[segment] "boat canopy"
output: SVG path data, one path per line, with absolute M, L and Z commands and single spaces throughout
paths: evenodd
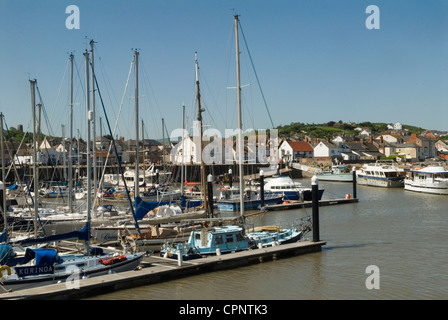
M 82 230 L 78 231 L 74 231 L 62 234 L 53 235 L 41 238 L 37 238 L 33 239 L 34 238 L 27 239 L 20 241 L 21 246 L 22 245 L 31 245 L 35 244 L 52 242 L 57 241 L 72 239 L 77 239 L 87 241 L 89 241 L 90 232 L 89 228 L 89 224 L 87 221 L 85 226 Z
M 58 259 L 57 252 L 55 249 L 39 248 L 35 249 L 27 248 L 25 254 L 25 259 L 30 260 L 35 259 L 35 266 L 53 265 Z
M 153 210 L 159 206 L 166 205 L 171 203 L 175 203 L 175 201 L 143 201 L 140 197 L 136 197 L 135 200 L 135 205 L 136 209 L 135 214 L 135 219 L 138 221 L 143 219 L 145 217 L 148 212 Z

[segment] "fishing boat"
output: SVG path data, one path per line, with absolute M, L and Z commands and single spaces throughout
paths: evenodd
M 406 190 L 419 192 L 426 193 L 448 195 L 448 171 L 442 166 L 437 166 L 433 165 L 422 168 L 417 168 L 407 171 L 405 180 L 404 181 L 404 189 Z
M 283 201 L 293 200 L 312 201 L 312 196 L 311 187 L 306 187 L 299 183 L 294 181 L 291 177 L 281 175 L 276 177 L 268 179 L 264 186 L 265 195 L 271 194 L 278 195 L 282 196 Z M 318 199 L 321 200 L 325 189 L 319 188 L 318 193 Z
M 246 236 L 244 234 L 244 230 L 241 226 L 233 225 L 227 225 L 227 226 L 207 228 L 203 228 L 191 231 L 187 242 L 174 245 L 168 244 L 164 244 L 162 249 L 160 252 L 160 256 L 168 258 L 178 259 L 180 253 L 183 260 L 189 260 L 217 254 L 224 254 L 256 248 L 255 243 Z
M 319 181 L 325 181 L 346 182 L 352 182 L 353 180 L 353 174 L 350 170 L 348 166 L 346 165 L 336 164 L 338 165 L 332 165 L 332 166 L 330 170 L 325 170 L 316 174 Z
M 395 188 L 400 188 L 404 186 L 404 180 L 406 173 L 404 169 L 397 167 L 393 161 L 378 161 L 373 164 L 365 164 L 358 170 L 356 170 L 357 182 L 358 184 L 363 185 L 382 187 Z

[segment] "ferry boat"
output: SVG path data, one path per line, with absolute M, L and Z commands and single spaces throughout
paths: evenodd
M 317 177 L 319 181 L 325 181 L 346 182 L 352 182 L 353 180 L 353 173 L 352 173 L 347 165 L 332 165 L 331 170 L 326 170 L 316 174 Z
M 382 187 L 395 188 L 399 188 L 404 186 L 404 180 L 406 173 L 404 169 L 398 167 L 391 161 L 378 161 L 374 164 L 364 164 L 362 168 L 356 171 L 357 183 L 360 185 L 364 185 Z
M 441 194 L 448 195 L 448 171 L 442 166 L 429 166 L 424 168 L 418 168 L 407 171 L 406 177 L 404 181 L 404 189 L 407 190 L 426 193 L 437 194 Z
M 280 175 L 280 176 L 274 178 L 268 179 L 264 186 L 265 194 L 273 194 L 280 195 L 284 201 L 295 200 L 312 201 L 312 191 L 311 187 L 304 187 L 299 183 L 295 182 L 292 178 L 288 176 L 284 176 Z M 318 193 L 318 197 L 320 201 L 324 191 L 324 189 L 319 188 Z

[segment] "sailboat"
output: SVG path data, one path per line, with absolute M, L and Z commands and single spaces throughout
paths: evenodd
M 172 223 L 185 219 L 195 219 L 202 218 L 206 216 L 205 210 L 192 210 L 187 213 L 186 208 L 190 207 L 189 202 L 182 197 L 180 201 L 180 207 L 177 205 L 178 201 L 172 199 L 153 201 L 145 201 L 144 197 L 140 197 L 139 182 L 134 178 L 134 197 L 135 219 L 140 222 L 138 228 L 129 221 L 121 224 L 101 226 L 96 226 L 92 228 L 92 235 L 97 242 L 102 243 L 120 240 L 123 245 L 134 250 L 145 251 L 158 251 L 164 242 L 170 239 L 183 240 L 182 234 L 183 226 L 177 225 L 172 225 Z M 138 61 L 139 51 L 134 51 L 136 95 L 136 123 L 138 127 Z M 135 176 L 140 176 L 138 161 L 136 157 Z M 162 224 L 171 224 L 171 225 L 159 227 L 153 227 Z M 138 141 L 138 128 L 136 134 L 136 141 Z M 126 182 L 125 178 L 122 182 Z
M 96 276 L 110 273 L 134 270 L 140 263 L 143 257 L 143 253 L 138 253 L 118 255 L 104 253 L 101 248 L 90 248 L 90 241 L 91 180 L 90 140 L 90 120 L 87 116 L 87 174 L 88 180 L 87 189 L 87 220 L 84 228 L 80 231 L 76 231 L 64 234 L 49 236 L 41 238 L 31 238 L 12 244 L 11 250 L 4 250 L 8 253 L 2 257 L 0 271 L 0 287 L 10 290 L 17 290 L 56 283 L 63 281 L 78 279 L 84 276 Z M 30 248 L 34 245 L 58 241 L 76 238 L 83 241 L 85 249 L 83 254 L 59 254 L 56 249 L 38 248 Z M 90 115 L 89 90 L 89 56 L 87 50 L 84 54 L 85 58 L 86 90 L 86 101 L 87 115 Z M 24 256 L 14 257 L 13 246 L 27 247 Z M 32 95 L 32 108 L 35 109 L 34 92 L 35 80 L 30 80 Z

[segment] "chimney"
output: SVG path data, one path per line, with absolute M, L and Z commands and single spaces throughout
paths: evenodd
M 369 143 L 373 143 L 373 137 L 371 134 L 369 137 Z

